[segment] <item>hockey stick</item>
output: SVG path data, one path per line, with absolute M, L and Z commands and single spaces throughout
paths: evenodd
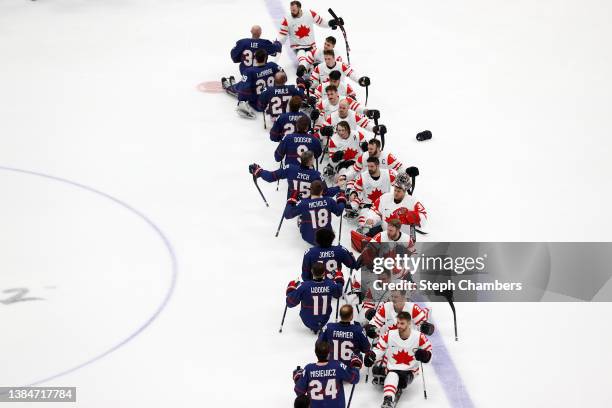
M 351 403 L 353 395 L 355 389 L 356 383 L 352 385 L 351 391 L 349 397 L 348 403 L 347 404 L 347 408 L 350 408 Z
M 345 46 L 347 54 L 347 62 L 350 67 L 350 47 L 348 43 L 347 36 L 346 32 L 344 28 L 344 25 L 340 25 L 337 27 L 339 27 L 343 35 L 345 42 Z M 328 11 L 332 16 L 334 19 L 338 20 L 339 18 L 331 8 L 329 8 Z
M 254 174 L 253 176 L 253 180 L 256 187 L 263 200 L 267 207 L 269 207 L 269 205 L 266 199 L 257 182 L 257 178 Z
M 341 237 L 342 226 L 343 218 L 344 218 L 342 213 L 340 216 L 339 232 L 338 235 L 338 245 L 340 245 Z
M 262 113 L 263 117 L 264 129 L 267 129 L 267 124 L 265 110 Z
M 277 184 L 276 191 L 278 191 L 279 190 L 280 178 L 277 180 Z M 281 160 L 280 168 L 282 169 L 284 168 L 283 161 Z
M 387 288 L 381 297 L 374 310 L 377 311 L 388 290 L 388 288 Z M 370 367 L 369 366 L 366 374 L 365 383 L 369 382 L 368 381 L 370 371 Z M 372 339 L 371 345 L 371 349 L 374 345 L 374 339 Z M 363 291 L 363 288 L 362 289 Z
M 453 315 L 454 327 L 455 337 L 455 341 L 458 341 L 457 322 L 456 316 L 456 312 L 453 300 L 453 292 L 450 290 L 448 290 L 443 292 L 443 296 L 445 297 L 449 304 L 451 308 Z
M 285 218 L 285 210 L 284 210 L 281 216 L 281 219 L 278 226 L 277 230 L 275 234 L 275 237 L 278 237 L 280 230 L 282 226 L 283 222 Z M 286 210 L 286 207 L 285 208 Z
M 331 136 L 328 136 L 327 138 L 326 145 L 324 149 L 322 154 L 321 155 L 320 163 L 322 164 L 323 161 L 325 156 L 328 151 L 329 145 L 329 143 Z
M 422 361 L 420 364 L 421 369 L 421 373 L 422 377 L 423 385 L 424 399 L 427 399 L 427 393 L 426 388 L 424 372 L 423 367 Z
M 287 303 L 285 306 L 283 315 L 280 328 L 279 331 L 279 333 L 282 333 L 282 329 L 284 324 L 285 319 L 287 310 L 288 308 Z

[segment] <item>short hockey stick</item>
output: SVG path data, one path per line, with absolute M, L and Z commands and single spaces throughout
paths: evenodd
M 348 43 L 347 36 L 346 32 L 344 28 L 344 25 L 340 25 L 338 26 L 343 34 L 343 35 L 345 42 L 345 46 L 347 54 L 347 62 L 350 67 L 350 47 Z M 332 16 L 334 19 L 338 20 L 339 18 L 331 8 L 329 8 L 328 11 Z
M 254 174 L 253 176 L 253 180 L 256 187 L 263 200 L 267 207 L 269 207 L 269 205 L 266 199 L 257 182 L 257 178 Z
M 347 404 L 347 408 L 350 408 L 351 403 L 353 395 L 355 389 L 356 383 L 352 385 L 351 391 L 349 397 L 348 403 Z
M 279 333 L 282 333 L 282 331 L 286 315 L 288 307 L 287 304 L 285 306 L 283 315 L 280 328 L 279 331 Z
M 424 399 L 427 399 L 427 393 L 426 388 L 424 372 L 423 367 L 422 361 L 420 364 L 422 380 L 423 384 Z

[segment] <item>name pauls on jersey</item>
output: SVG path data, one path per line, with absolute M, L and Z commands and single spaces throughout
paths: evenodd
M 310 371 L 310 377 L 313 378 L 331 377 L 335 377 L 336 375 L 335 369 L 326 369 L 324 370 L 316 370 Z
M 270 68 L 256 74 L 257 78 L 265 77 L 269 76 L 273 74 L 273 70 L 274 69 Z
M 289 94 L 289 90 L 285 88 L 275 88 L 274 90 L 274 94 L 277 95 L 287 95 Z
M 419 268 L 423 271 L 431 271 L 435 272 L 444 271 L 453 271 L 458 274 L 475 271 L 482 272 L 485 268 L 485 261 L 487 254 L 477 257 L 472 257 L 430 256 L 423 254 L 417 256 L 413 256 L 406 254 L 398 254 L 394 257 L 376 257 L 373 261 L 373 272 L 377 274 L 381 273 L 386 269 L 409 269 L 413 275 Z
M 328 286 L 317 287 L 315 286 L 310 289 L 311 294 L 329 294 L 330 292 L 330 287 Z
M 456 283 L 450 280 L 443 282 L 435 282 L 427 280 L 421 280 L 417 282 L 408 281 L 392 282 L 384 282 L 381 280 L 374 280 L 373 285 L 375 290 L 393 291 L 396 290 L 407 290 L 412 291 L 416 290 L 427 291 L 441 291 L 450 290 L 454 291 L 458 290 L 467 291 L 521 291 L 523 288 L 521 282 L 503 282 L 496 280 L 493 282 L 476 282 L 469 280 L 461 280 Z

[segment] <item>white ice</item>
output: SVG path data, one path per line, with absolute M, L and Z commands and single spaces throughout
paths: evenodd
M 255 24 L 262 25 L 265 37 L 275 37 L 276 22 L 265 7 L 273 1 L 119 0 L 4 0 L 0 2 L 0 166 L 39 172 L 72 180 L 116 197 L 150 218 L 167 236 L 178 261 L 178 280 L 166 308 L 141 334 L 96 362 L 41 385 L 77 386 L 79 407 L 291 406 L 294 397 L 291 370 L 314 360 L 313 338 L 300 324 L 296 309 L 289 311 L 283 334 L 278 334 L 285 284 L 299 273 L 304 245 L 293 222 L 286 222 L 278 239 L 273 237 L 284 203 L 284 189 L 261 185 L 272 207 L 264 207 L 246 170 L 255 161 L 267 169 L 276 167 L 262 122 L 238 119 L 230 96 L 197 92 L 198 83 L 238 73 L 229 58 L 229 48 Z M 611 3 L 597 0 L 382 2 L 329 2 L 304 0 L 303 4 L 323 13 L 331 5 L 345 18 L 354 68 L 372 78 L 369 106 L 379 108 L 388 129 L 388 150 L 422 171 L 415 190 L 431 215 L 430 241 L 611 241 L 612 235 L 610 176 L 612 82 Z M 146 323 L 162 302 L 172 284 L 172 260 L 159 234 L 140 217 L 119 204 L 90 191 L 54 180 L 1 168 L 0 173 L 0 300 L 12 296 L 11 288 L 26 288 L 38 300 L 0 305 L 0 386 L 27 385 L 73 368 L 113 348 Z M 536 303 L 532 304 L 458 304 L 460 342 L 453 342 L 451 313 L 445 304 L 433 305 L 437 325 L 475 407 L 553 406 L 609 406 L 612 332 L 609 317 L 612 307 L 605 303 Z M 432 368 L 426 367 L 429 400 L 423 401 L 420 381 L 411 386 L 399 406 L 438 407 L 452 406 Z M 381 392 L 362 382 L 357 387 L 352 407 L 379 407 Z M 418 144 L 414 135 L 425 128 L 433 131 L 433 140 Z M 579 273 L 588 280 L 588 261 Z M 286 53 L 279 62 L 290 68 Z M 345 224 L 342 243 L 349 243 Z

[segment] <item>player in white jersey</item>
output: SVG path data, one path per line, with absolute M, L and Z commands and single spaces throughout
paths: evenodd
M 350 97 L 351 99 L 356 100 L 356 94 L 353 88 L 346 82 L 341 80 L 341 74 L 337 71 L 332 71 L 329 76 L 328 80 L 317 86 L 314 92 L 315 97 L 319 100 L 328 98 L 324 90 L 326 89 L 328 85 L 334 85 L 337 89 L 338 95 L 342 98 Z
M 401 231 L 402 224 L 398 218 L 392 218 L 387 223 L 387 228 L 375 235 L 372 241 L 378 243 L 386 243 L 389 247 L 389 249 L 397 252 L 397 246 L 402 246 L 408 252 L 413 253 L 416 251 L 415 247 L 415 243 L 411 233 L 406 233 Z
M 367 353 L 364 359 L 364 364 L 368 367 L 372 367 L 376 361 L 380 363 L 371 370 L 374 376 L 384 377 L 383 400 L 382 408 L 393 408 L 394 404 L 404 388 L 413 382 L 415 376 L 420 374 L 419 363 L 428 363 L 432 356 L 432 346 L 428 338 L 422 333 L 412 328 L 410 312 L 401 311 L 397 316 L 397 329 L 391 330 L 381 337 L 374 350 Z
M 367 109 L 361 109 L 361 111 L 364 115 L 354 111 L 350 108 L 351 104 L 354 100 L 350 100 L 348 98 L 340 100 L 337 110 L 328 115 L 323 119 L 319 118 L 316 126 L 320 127 L 325 126 L 336 126 L 340 121 L 344 120 L 348 122 L 353 131 L 359 127 L 372 132 L 376 130 L 374 123 L 369 120 L 365 115 L 367 113 Z
M 335 50 L 323 50 L 324 62 L 316 66 L 313 70 L 310 79 L 314 88 L 329 78 L 329 73 L 335 70 L 340 72 L 343 78 L 347 77 L 358 83 L 362 83 L 364 77 L 359 77 L 353 69 L 353 68 L 345 63 L 336 61 Z
M 359 211 L 358 216 L 358 223 L 360 227 L 364 225 L 369 214 L 370 208 L 379 197 L 390 190 L 395 180 L 397 174 L 394 170 L 388 169 L 381 169 L 377 158 L 369 158 L 367 162 L 368 169 L 360 174 L 355 181 L 347 182 L 347 190 L 350 191 L 350 206 L 353 212 Z
M 325 89 L 326 98 L 319 99 L 315 107 L 325 117 L 331 116 L 331 115 L 339 110 L 342 102 L 344 102 L 349 108 L 358 113 L 363 113 L 367 111 L 365 108 L 361 107 L 360 103 L 351 97 L 346 97 L 340 101 L 340 96 L 337 87 L 333 85 L 328 85 Z M 335 126 L 335 123 L 330 125 Z
M 313 48 L 306 54 L 306 58 L 302 61 L 298 67 L 297 72 L 297 77 L 302 77 L 307 71 L 311 69 L 313 65 L 317 65 L 323 62 L 324 60 L 323 52 L 326 50 L 334 50 L 336 43 L 336 38 L 332 36 L 328 36 L 325 40 L 322 49 L 317 47 Z M 342 58 L 340 55 L 336 55 L 336 62 L 342 62 Z
M 369 318 L 371 326 L 366 325 L 365 329 L 372 338 L 372 329 L 376 330 L 379 335 L 384 335 L 389 330 L 397 329 L 397 314 L 403 311 L 410 313 L 413 326 L 418 330 L 427 335 L 432 335 L 435 329 L 434 325 L 427 321 L 429 310 L 422 308 L 417 304 L 407 300 L 405 291 L 395 290 L 391 292 L 391 300 L 380 305 L 377 310 L 372 310 L 366 313 L 366 318 Z
M 381 143 L 379 139 L 371 139 L 368 143 L 367 150 L 358 157 L 353 165 L 346 175 L 348 180 L 354 179 L 357 175 L 363 171 L 363 167 L 369 157 L 376 157 L 379 159 L 381 168 L 390 168 L 399 173 L 404 172 L 403 164 L 391 153 L 385 152 L 383 153 L 381 149 Z
M 331 162 L 327 164 L 323 173 L 330 177 L 337 174 L 337 179 L 343 176 L 345 172 L 352 168 L 356 158 L 361 152 L 362 144 L 367 144 L 364 134 L 358 131 L 350 129 L 350 125 L 346 121 L 342 121 L 337 124 L 335 133 L 331 137 L 327 148 Z
M 343 21 L 334 19 L 327 22 L 317 13 L 312 10 L 303 11 L 300 1 L 290 1 L 290 15 L 282 20 L 279 30 L 278 40 L 283 45 L 289 37 L 290 48 L 295 51 L 300 64 L 306 61 L 306 56 L 309 51 L 316 47 L 314 32 L 314 23 L 324 28 L 335 27 L 343 24 Z

